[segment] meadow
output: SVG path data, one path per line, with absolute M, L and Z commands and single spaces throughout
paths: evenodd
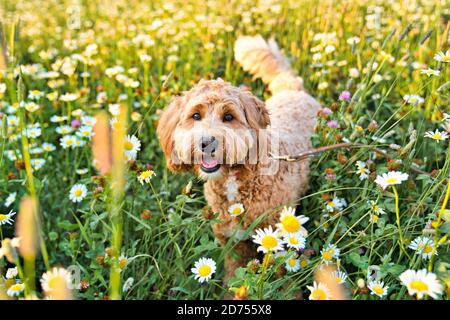
M 335 266 L 334 277 L 345 297 L 357 300 L 448 299 L 450 295 L 450 211 L 447 207 L 450 190 L 450 153 L 448 137 L 450 130 L 450 1 L 322 0 L 210 1 L 66 0 L 2 1 L 0 42 L 2 50 L 0 58 L 0 299 L 220 299 L 228 296 L 237 299 L 310 299 L 333 298 L 333 288 L 327 287 L 314 273 L 324 265 Z M 218 218 L 206 205 L 201 182 L 192 174 L 173 175 L 167 169 L 155 130 L 160 115 L 171 99 L 200 80 L 220 77 L 238 86 L 246 86 L 262 100 L 271 96 L 262 81 L 252 79 L 233 59 L 233 44 L 238 35 L 256 35 L 275 39 L 304 80 L 305 88 L 322 104 L 313 141 L 314 148 L 349 142 L 353 146 L 328 150 L 311 156 L 311 179 L 309 192 L 299 200 L 299 212 L 310 219 L 302 226 L 309 232 L 303 245 L 250 260 L 246 268 L 239 268 L 227 286 L 222 281 L 225 250 L 216 242 L 210 227 Z M 207 257 L 210 268 L 203 278 L 194 267 L 203 263 Z M 256 234 L 257 224 L 245 234 L 250 239 Z

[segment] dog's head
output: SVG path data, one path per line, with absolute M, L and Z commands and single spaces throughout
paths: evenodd
M 174 98 L 160 119 L 157 130 L 163 150 L 165 154 L 168 168 L 174 172 L 187 171 L 193 169 L 201 179 L 213 179 L 225 176 L 232 167 L 248 165 L 249 155 L 252 150 L 256 150 L 258 133 L 269 125 L 269 116 L 264 103 L 247 91 L 233 86 L 219 78 L 218 80 L 202 81 L 181 96 Z

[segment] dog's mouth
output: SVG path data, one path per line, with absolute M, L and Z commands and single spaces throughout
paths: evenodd
M 221 166 L 216 159 L 213 159 L 203 158 L 200 166 L 201 170 L 206 173 L 213 173 L 219 170 L 220 166 Z

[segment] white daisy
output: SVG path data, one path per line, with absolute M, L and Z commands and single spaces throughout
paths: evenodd
M 368 178 L 370 172 L 366 166 L 366 163 L 362 161 L 357 161 L 356 164 L 357 170 L 356 172 L 359 176 L 360 180 L 364 180 Z
M 76 147 L 77 137 L 73 135 L 66 135 L 62 137 L 61 137 L 59 141 L 60 141 L 60 144 L 63 149 L 71 148 L 75 148 Z
M 376 295 L 381 298 L 387 295 L 389 287 L 384 285 L 384 282 L 380 281 L 368 281 L 367 287 L 368 287 L 371 292 L 372 295 Z
M 401 274 L 399 278 L 403 285 L 407 287 L 409 295 L 413 295 L 416 294 L 418 299 L 422 299 L 426 294 L 436 300 L 443 291 L 443 287 L 438 280 L 435 274 L 427 271 L 426 268 L 418 271 L 411 270 L 407 270 Z
M 310 219 L 302 215 L 298 216 L 295 216 L 295 208 L 291 207 L 284 207 L 280 215 L 280 223 L 276 224 L 280 231 L 282 235 L 291 233 L 295 234 L 299 232 L 305 237 L 306 237 L 308 233 L 306 229 L 302 225 L 306 223 Z
M 72 289 L 72 277 L 70 272 L 63 268 L 59 267 L 55 267 L 43 274 L 41 280 L 40 280 L 42 288 L 47 294 L 52 292 L 53 290 L 57 290 L 61 288 L 61 285 L 65 285 L 67 289 Z
M 371 209 L 370 216 L 370 221 L 374 223 L 377 223 L 379 219 L 380 215 L 385 214 L 385 212 L 383 208 L 379 207 L 379 206 L 375 201 L 371 200 L 367 203 L 369 203 Z
M 336 270 L 332 273 L 332 277 L 336 280 L 338 284 L 343 284 L 345 283 L 347 278 L 347 274 L 344 272 L 340 270 Z
M 71 187 L 69 194 L 69 199 L 73 202 L 80 202 L 86 197 L 87 193 L 87 189 L 85 185 L 83 184 L 76 184 Z
M 429 69 L 425 69 L 421 70 L 421 74 L 426 74 L 428 77 L 433 76 L 438 76 L 440 75 L 440 71 L 438 70 L 433 70 L 435 69 L 427 68 Z
M 15 192 L 11 193 L 10 193 L 6 199 L 4 204 L 5 206 L 6 207 L 12 206 L 10 205 L 13 204 L 16 199 L 17 193 Z
M 7 291 L 7 295 L 11 297 L 15 297 L 20 295 L 24 290 L 25 286 L 23 283 L 17 283 L 10 286 Z
M 133 160 L 137 157 L 137 153 L 140 149 L 141 145 L 141 143 L 137 137 L 133 135 L 132 136 L 128 135 L 127 135 L 125 139 L 124 150 L 125 148 L 125 156 L 127 160 Z
M 58 127 L 54 130 L 58 133 L 64 135 L 71 133 L 73 130 L 74 129 L 70 126 L 66 125 L 63 125 Z
M 383 173 L 381 176 L 377 176 L 375 183 L 377 183 L 382 189 L 386 189 L 389 186 L 396 185 L 400 184 L 408 179 L 408 174 L 397 171 L 391 171 L 387 173 Z
M 320 253 L 321 253 L 322 261 L 326 264 L 328 264 L 332 262 L 333 258 L 337 259 L 338 257 L 339 259 L 340 250 L 334 244 L 330 244 L 323 247 Z
M 307 286 L 308 290 L 310 290 L 311 294 L 310 292 L 309 300 L 330 300 L 331 298 L 331 294 L 328 288 L 325 284 L 318 282 L 314 281 L 312 286 Z
M 46 142 L 42 144 L 42 149 L 46 152 L 50 152 L 55 150 L 56 148 L 53 144 L 49 143 L 46 143 Z
M 0 226 L 7 224 L 12 225 L 13 219 L 12 221 L 12 217 L 17 213 L 11 210 L 8 214 L 0 214 Z
M 340 211 L 346 207 L 347 205 L 347 204 L 346 200 L 342 198 L 334 197 L 332 200 L 327 202 L 326 207 L 327 211 L 332 212 L 336 211 Z
M 84 125 L 80 127 L 76 133 L 76 135 L 80 137 L 89 139 L 89 141 L 94 134 L 93 129 L 94 128 L 90 126 L 86 126 Z
M 299 270 L 300 268 L 300 261 L 296 255 L 295 254 L 291 254 L 287 260 L 286 258 L 285 264 L 285 268 L 290 272 L 295 272 Z
M 154 177 L 155 173 L 153 170 L 147 170 L 142 172 L 141 172 L 138 177 L 138 181 L 143 185 L 145 183 L 149 183 L 153 175 Z
M 406 102 L 414 106 L 418 106 L 424 103 L 425 99 L 417 95 L 411 94 L 412 95 L 407 94 L 409 95 L 405 95 L 403 98 L 405 101 Z
M 228 213 L 232 216 L 236 217 L 242 214 L 245 210 L 243 204 L 239 203 L 236 203 L 232 205 L 228 208 Z
M 193 268 L 191 268 L 191 272 L 194 274 L 194 278 L 200 282 L 201 283 L 206 282 L 204 281 L 208 282 L 216 270 L 216 265 L 215 261 L 210 258 L 203 258 L 205 257 L 201 258 L 196 262 L 195 263 Z
M 449 63 L 450 61 L 450 50 L 448 50 L 444 53 L 443 51 L 438 52 L 434 57 L 435 60 L 440 62 Z
M 281 241 L 279 238 L 279 231 L 277 230 L 273 231 L 272 227 L 270 226 L 262 230 L 263 229 L 256 229 L 256 235 L 253 235 L 253 242 L 259 245 L 256 251 L 262 251 L 263 253 L 274 252 L 282 250 Z
M 53 115 L 50 119 L 50 121 L 54 123 L 58 123 L 66 121 L 68 118 L 67 116 L 63 116 Z
M 436 128 L 435 132 L 431 131 L 427 131 L 424 136 L 425 137 L 430 138 L 437 141 L 439 144 L 439 141 L 445 141 L 449 136 L 447 132 L 443 131 L 441 132 L 437 129 Z
M 300 232 L 296 232 L 298 233 L 289 233 L 284 235 L 283 239 L 283 243 L 287 245 L 288 248 L 291 248 L 296 250 L 300 250 L 304 249 L 306 244 L 306 240 L 302 233 Z
M 436 249 L 435 251 L 434 248 L 434 244 L 433 240 L 428 237 L 425 236 L 421 237 L 420 236 L 416 238 L 408 245 L 408 249 L 409 248 L 416 251 L 416 254 L 421 255 L 423 259 L 430 259 L 433 254 L 437 255 Z
M 42 168 L 42 167 L 46 162 L 46 160 L 41 158 L 37 158 L 35 159 L 31 159 L 30 162 L 31 165 L 34 170 L 38 170 Z
M 76 172 L 78 175 L 83 175 L 87 173 L 88 171 L 88 169 L 86 168 L 80 168 L 82 169 L 77 169 Z
M 89 116 L 82 116 L 81 119 L 81 123 L 84 125 L 93 127 L 96 123 L 96 121 L 97 121 L 95 117 Z
M 5 276 L 7 280 L 8 279 L 12 279 L 15 278 L 18 274 L 18 270 L 17 266 L 13 268 L 8 268 Z

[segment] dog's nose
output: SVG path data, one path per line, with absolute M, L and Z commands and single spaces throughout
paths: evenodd
M 200 145 L 202 152 L 208 153 L 212 153 L 215 152 L 217 142 L 214 136 L 209 136 L 207 137 L 203 137 L 202 136 Z

